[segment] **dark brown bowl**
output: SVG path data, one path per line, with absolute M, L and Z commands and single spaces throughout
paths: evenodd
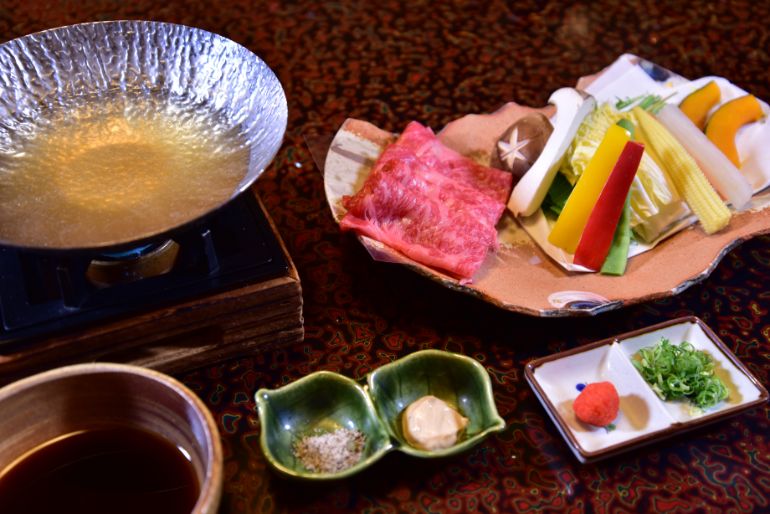
M 189 456 L 200 486 L 199 495 L 191 514 L 215 514 L 221 499 L 223 472 L 223 457 L 219 434 L 213 418 L 201 400 L 183 384 L 164 374 L 140 367 L 106 363 L 90 363 L 59 368 L 23 379 L 0 389 L 0 410 L 3 414 L 3 422 L 0 426 L 0 472 L 24 454 L 59 436 L 106 425 L 140 429 L 157 434 L 172 444 L 185 449 Z

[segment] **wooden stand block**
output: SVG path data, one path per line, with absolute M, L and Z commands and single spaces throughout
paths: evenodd
M 70 333 L 30 343 L 22 349 L 9 352 L 0 350 L 0 383 L 4 384 L 37 372 L 73 363 L 100 361 L 127 363 L 148 367 L 169 373 L 178 373 L 244 354 L 259 348 L 293 343 L 303 339 L 302 295 L 299 277 L 282 241 L 270 219 L 271 227 L 281 245 L 289 265 L 287 273 L 283 276 L 184 302 Z

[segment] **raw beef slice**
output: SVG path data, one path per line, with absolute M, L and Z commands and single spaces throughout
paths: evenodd
M 343 206 L 348 210 L 341 222 L 342 230 L 352 230 L 384 243 L 420 263 L 443 270 L 462 279 L 470 279 L 483 262 L 489 249 L 497 247 L 497 234 L 495 226 L 503 212 L 513 179 L 509 173 L 480 165 L 443 145 L 429 129 L 416 122 L 411 122 L 395 143 L 386 148 L 377 161 L 360 191 L 352 197 L 343 197 Z

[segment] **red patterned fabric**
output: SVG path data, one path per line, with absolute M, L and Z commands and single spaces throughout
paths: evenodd
M 285 144 L 256 186 L 288 247 L 302 279 L 306 336 L 303 343 L 261 351 L 180 376 L 201 396 L 219 424 L 225 451 L 223 514 L 296 513 L 501 512 L 767 512 L 770 508 L 770 408 L 766 405 L 747 413 L 591 466 L 579 464 L 522 376 L 528 360 L 668 319 L 693 314 L 705 320 L 765 386 L 770 380 L 770 236 L 759 237 L 729 252 L 707 280 L 674 297 L 589 318 L 536 319 L 510 313 L 439 286 L 403 268 L 374 262 L 352 235 L 341 233 L 326 204 L 322 177 L 309 150 L 333 134 L 347 117 L 361 118 L 395 133 L 413 118 L 437 128 L 466 113 L 492 112 L 509 99 L 531 106 L 543 106 L 551 92 L 610 64 L 622 51 L 634 52 L 688 77 L 723 75 L 764 100 L 770 100 L 768 2 L 693 2 L 627 0 L 479 2 L 452 0 L 438 2 L 372 1 L 155 0 L 66 2 L 4 0 L 0 6 L 0 38 L 7 39 L 58 25 L 108 19 L 152 19 L 193 25 L 222 34 L 260 54 L 278 74 L 289 98 L 289 121 Z M 270 470 L 259 448 L 260 429 L 253 396 L 258 387 L 274 388 L 324 368 L 358 379 L 381 365 L 425 347 L 460 352 L 478 359 L 491 374 L 496 404 L 508 427 L 462 455 L 433 462 L 392 453 L 358 476 L 334 483 L 306 484 L 282 479 Z

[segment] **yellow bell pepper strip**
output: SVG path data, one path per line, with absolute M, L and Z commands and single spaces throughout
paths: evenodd
M 679 108 L 702 132 L 706 126 L 706 122 L 709 111 L 721 100 L 721 92 L 716 82 L 712 80 L 702 87 L 692 92 L 680 103 Z
M 667 131 L 665 127 L 650 114 L 636 107 L 632 112 L 637 121 L 638 128 L 637 135 L 645 144 L 646 149 L 663 168 L 679 193 L 699 220 L 704 230 L 708 234 L 715 233 L 728 225 L 731 217 L 731 212 L 710 184 L 694 160 L 674 137 Z
M 740 168 L 740 160 L 735 143 L 735 138 L 738 130 L 745 124 L 757 121 L 763 117 L 762 109 L 757 99 L 752 95 L 746 95 L 725 103 L 716 110 L 709 120 L 706 126 L 706 135 L 732 162 L 736 167 Z
M 619 125 L 612 125 L 607 131 L 605 135 L 569 197 L 548 238 L 550 243 L 570 253 L 575 252 L 589 216 L 607 180 L 625 145 L 630 139 L 629 133 Z
M 629 140 L 625 145 L 591 212 L 584 229 L 575 253 L 573 262 L 592 270 L 599 270 L 607 257 L 632 182 L 635 176 L 644 151 L 644 145 Z

